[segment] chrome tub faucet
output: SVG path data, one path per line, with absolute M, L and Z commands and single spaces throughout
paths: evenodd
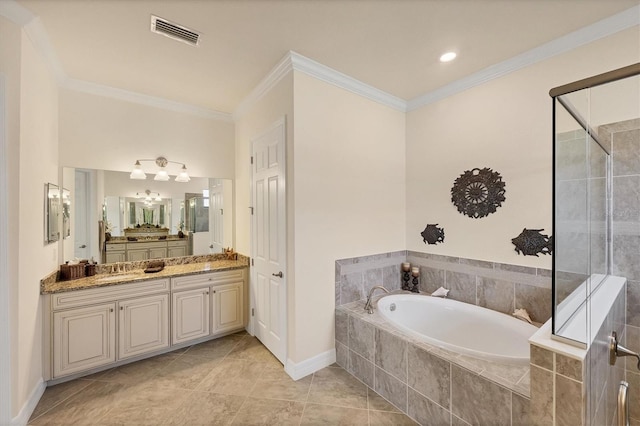
M 384 292 L 388 294 L 389 292 L 387 289 L 382 286 L 374 286 L 369 292 L 364 308 L 365 311 L 369 314 L 373 314 L 374 310 L 373 309 L 372 297 L 376 289 L 380 289 L 384 291 Z

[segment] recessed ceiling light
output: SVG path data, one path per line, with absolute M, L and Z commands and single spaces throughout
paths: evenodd
M 457 55 L 455 52 L 446 52 L 448 53 L 444 53 L 440 58 L 440 61 L 443 62 L 449 62 L 455 59 Z

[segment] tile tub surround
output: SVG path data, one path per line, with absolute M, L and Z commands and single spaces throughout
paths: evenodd
M 383 285 L 389 290 L 400 289 L 401 283 L 400 266 L 401 262 L 409 262 L 414 266 L 420 266 L 420 292 L 431 293 L 441 286 L 450 290 L 448 298 L 481 306 L 509 314 L 513 313 L 517 307 L 526 309 L 534 322 L 545 323 L 551 316 L 551 271 L 547 269 L 535 268 L 410 251 L 399 251 L 355 258 L 336 260 L 335 293 L 336 306 L 364 299 L 371 288 L 377 285 Z
M 376 312 L 368 314 L 363 310 L 364 303 L 360 301 L 340 306 L 336 309 L 336 343 L 337 363 L 399 409 L 420 424 L 456 425 L 475 424 L 509 425 L 529 424 L 529 366 L 508 366 L 481 360 L 444 350 L 419 341 L 392 326 Z
M 184 258 L 171 258 L 165 259 L 165 267 L 161 272 L 145 274 L 144 269 L 151 260 L 147 261 L 127 262 L 122 262 L 122 280 L 100 281 L 106 277 L 115 277 L 119 275 L 106 273 L 107 266 L 99 265 L 98 274 L 73 280 L 61 281 L 56 280 L 57 271 L 50 274 L 42 280 L 40 284 L 41 294 L 48 294 L 115 285 L 126 283 L 162 278 L 213 272 L 245 268 L 249 267 L 249 257 L 238 255 L 237 260 L 226 260 L 226 256 L 217 254 L 206 256 L 196 256 Z
M 619 336 L 630 335 L 625 328 L 626 291 L 622 288 L 613 301 L 607 315 L 599 325 L 588 349 L 582 349 L 564 344 L 550 339 L 550 322 L 546 323 L 531 339 L 531 413 L 536 413 L 531 418 L 532 424 L 543 425 L 571 426 L 576 425 L 609 425 L 616 424 L 616 401 L 619 383 L 625 378 L 625 361 L 628 369 L 630 360 L 619 359 L 615 366 L 609 366 L 608 337 L 613 329 Z M 634 386 L 627 370 L 627 381 L 631 380 L 631 416 L 640 414 L 633 408 L 640 400 L 633 392 L 640 384 Z M 626 344 L 623 336 L 621 343 Z M 632 361 L 633 369 L 636 361 Z

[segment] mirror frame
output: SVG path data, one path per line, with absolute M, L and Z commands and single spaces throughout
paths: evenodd
M 44 195 L 44 241 L 46 245 L 60 240 L 59 220 L 61 200 L 60 199 L 60 190 L 59 186 L 51 183 L 45 183 L 44 188 L 45 188 Z

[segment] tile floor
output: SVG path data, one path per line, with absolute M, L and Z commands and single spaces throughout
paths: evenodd
M 228 424 L 241 425 L 414 425 L 413 421 L 344 370 L 335 364 L 295 382 L 283 371 L 283 367 L 258 340 L 242 332 L 54 386 L 47 389 L 31 417 L 29 425 L 224 425 Z

